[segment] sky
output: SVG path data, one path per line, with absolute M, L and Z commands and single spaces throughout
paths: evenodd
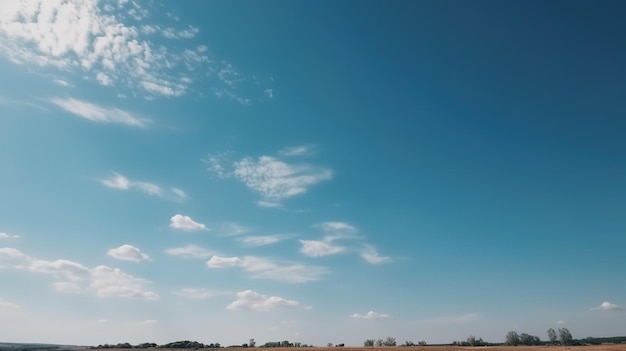
M 399 342 L 449 343 L 472 336 L 499 343 L 511 329 L 547 339 L 547 328 L 568 328 L 575 338 L 626 335 L 626 161 L 626 55 L 624 1 L 285 1 L 0 0 L 0 341 L 87 345 L 192 340 L 225 345 L 286 340 L 321 346 L 329 343 L 359 346 L 367 339 L 394 337 Z

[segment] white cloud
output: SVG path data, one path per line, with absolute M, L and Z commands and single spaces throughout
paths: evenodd
M 251 290 L 246 290 L 236 294 L 237 299 L 227 306 L 226 308 L 230 310 L 240 310 L 244 309 L 263 312 L 268 312 L 280 308 L 284 308 L 295 307 L 299 305 L 299 302 L 285 299 L 280 297 L 263 295 Z
M 135 190 L 151 196 L 155 196 L 176 201 L 181 201 L 186 199 L 187 195 L 180 189 L 173 187 L 172 186 L 171 191 L 164 190 L 161 186 L 148 182 L 140 181 L 132 181 L 126 177 L 113 171 L 110 177 L 101 180 L 102 184 L 110 188 L 114 189 L 127 191 L 130 190 Z
M 268 98 L 272 99 L 273 97 L 273 89 L 266 89 L 263 91 L 267 94 Z
M 192 231 L 209 230 L 204 224 L 196 222 L 189 217 L 190 216 L 186 216 L 179 214 L 177 214 L 170 218 L 171 224 L 170 222 L 170 227 L 174 229 L 185 231 Z
M 195 245 L 189 245 L 184 247 L 170 248 L 166 249 L 165 252 L 166 254 L 174 256 L 179 256 L 183 258 L 198 259 L 204 259 L 209 258 L 215 254 L 215 252 L 211 251 L 199 246 Z
M 90 270 L 86 267 L 78 263 L 69 260 L 59 259 L 55 261 L 36 260 L 32 261 L 28 269 L 35 272 L 50 274 L 56 277 L 62 277 L 74 282 L 81 281 L 89 278 L 90 274 Z
M 159 299 L 158 295 L 145 287 L 150 283 L 143 279 L 134 277 L 125 273 L 120 270 L 101 265 L 92 270 L 92 278 L 90 287 L 95 290 L 97 296 L 104 297 L 120 297 L 139 298 L 151 300 L 155 300 Z
M 202 67 L 206 70 L 216 69 L 215 64 L 207 59 L 201 66 L 187 61 L 181 53 L 182 49 L 178 45 L 168 47 L 160 43 L 154 43 L 143 37 L 149 35 L 147 28 L 156 30 L 158 26 L 144 24 L 139 28 L 125 22 L 144 21 L 149 15 L 149 11 L 141 7 L 138 2 L 101 2 L 93 0 L 35 0 L 26 2 L 0 1 L 0 52 L 15 63 L 51 67 L 96 78 L 102 85 L 111 85 L 121 83 L 132 88 L 142 88 L 149 94 L 169 96 L 180 96 L 190 88 L 182 79 L 188 71 Z M 178 38 L 192 38 L 199 30 L 190 25 L 188 29 L 173 31 L 169 35 Z
M 96 75 L 96 79 L 101 85 L 108 86 L 112 85 L 113 83 L 110 77 L 105 74 L 101 72 L 100 72 Z
M 72 87 L 73 85 L 66 81 L 61 79 L 55 79 L 54 78 L 53 83 L 59 86 L 66 87 Z
M 130 113 L 117 108 L 107 108 L 84 101 L 72 98 L 52 98 L 50 102 L 75 115 L 93 122 L 108 123 L 117 123 L 137 127 L 145 127 L 151 122 L 147 119 L 134 116 Z
M 126 190 L 130 189 L 131 183 L 129 179 L 117 173 L 114 173 L 114 174 L 111 178 L 102 180 L 102 183 L 106 186 L 110 188 L 122 190 Z
M 122 260 L 136 262 L 146 261 L 151 260 L 149 256 L 143 253 L 137 248 L 131 245 L 125 244 L 119 247 L 108 250 L 107 255 L 117 259 Z
M 70 282 L 56 282 L 52 284 L 52 286 L 56 291 L 67 293 L 81 293 L 85 291 L 85 289 L 78 284 Z
M 383 319 L 391 317 L 387 314 L 383 314 L 372 311 L 370 311 L 365 314 L 361 315 L 361 314 L 356 313 L 352 315 L 352 318 L 357 319 Z
M 320 229 L 326 233 L 326 240 L 329 241 L 340 239 L 353 239 L 357 238 L 356 233 L 358 232 L 357 228 L 345 222 L 324 222 L 314 226 Z
M 556 321 L 556 324 L 561 325 L 567 323 L 563 320 L 560 320 Z
M 215 255 L 215 252 L 196 245 L 186 245 L 188 246 L 170 248 L 165 250 L 165 253 L 172 256 L 178 256 L 184 258 L 201 259 L 205 259 Z
M 283 206 L 282 204 L 278 202 L 266 201 L 257 201 L 257 205 L 260 207 L 265 208 L 283 208 Z
M 607 301 L 603 302 L 599 305 L 599 306 L 591 308 L 591 310 L 612 311 L 624 310 L 624 307 L 614 304 L 611 303 Z
M 302 283 L 310 281 L 318 280 L 329 271 L 326 268 L 322 267 L 288 263 L 279 263 L 269 259 L 250 256 L 246 256 L 242 258 L 236 257 L 223 257 L 213 256 L 207 263 L 207 267 L 212 268 L 233 268 L 238 267 L 251 274 L 252 278 L 292 282 L 295 283 Z
M 171 292 L 174 294 L 183 298 L 188 299 L 205 299 L 223 295 L 227 294 L 224 292 L 211 290 L 203 288 L 202 289 L 188 288 L 184 288 Z
M 279 153 L 280 155 L 289 157 L 300 156 L 309 156 L 314 155 L 317 151 L 317 145 L 311 144 L 303 145 L 285 148 L 280 150 Z
M 344 252 L 346 251 L 346 248 L 339 246 L 333 245 L 326 242 L 321 241 L 307 240 L 299 240 L 302 245 L 300 252 L 307 256 L 314 257 L 319 257 L 332 255 Z
M 0 239 L 18 239 L 21 237 L 18 235 L 14 235 L 2 232 L 0 232 Z
M 162 29 L 162 34 L 165 38 L 170 39 L 190 39 L 194 37 L 199 31 L 197 27 L 190 26 L 186 29 L 182 30 L 177 30 L 173 28 L 169 27 L 163 30 Z
M 0 260 L 12 260 L 25 258 L 25 255 L 17 249 L 13 248 L 6 247 L 2 247 L 1 249 L 0 247 Z
M 286 199 L 306 192 L 309 187 L 318 183 L 332 178 L 332 171 L 322 168 L 315 167 L 308 165 L 292 165 L 269 156 L 261 156 L 257 160 L 248 157 L 234 163 L 234 177 L 243 183 L 251 189 L 261 194 L 264 198 L 276 201 Z
M 214 256 L 209 260 L 207 262 L 207 266 L 210 268 L 227 268 L 238 267 L 242 265 L 242 261 L 240 258 L 236 257 L 224 257 Z
M 187 194 L 182 190 L 175 187 L 172 187 L 171 189 L 172 193 L 176 195 L 176 196 L 182 200 L 183 200 L 187 198 Z
M 20 306 L 14 303 L 7 302 L 3 301 L 0 301 L 0 310 L 16 309 L 20 308 Z
M 276 235 L 256 236 L 249 236 L 237 239 L 239 241 L 248 246 L 261 246 L 273 244 L 287 239 L 294 235 L 288 234 L 274 234 Z
M 377 251 L 373 246 L 369 245 L 364 245 L 364 247 L 361 252 L 360 256 L 366 261 L 371 264 L 381 264 L 391 262 L 391 257 L 384 256 L 380 256 Z

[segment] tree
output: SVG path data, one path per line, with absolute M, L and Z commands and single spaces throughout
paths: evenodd
M 255 347 L 256 343 L 254 338 L 253 338 L 249 339 L 249 341 L 248 346 L 251 347 Z
M 367 339 L 364 343 L 364 347 L 373 347 L 375 342 L 375 340 L 373 339 Z
M 519 335 L 515 331 L 511 331 L 507 333 L 505 340 L 505 345 L 511 346 L 515 346 L 519 345 L 520 341 Z
M 330 341 L 327 345 L 327 347 L 333 347 L 333 343 L 330 343 Z
M 382 347 L 384 345 L 384 341 L 381 339 L 377 339 L 375 343 L 375 346 L 380 347 Z
M 418 344 L 420 346 L 427 346 L 427 342 L 423 340 L 421 341 L 419 341 Z
M 560 342 L 564 345 L 572 345 L 573 343 L 573 339 L 572 335 L 568 329 L 566 328 L 562 328 L 558 330 L 559 338 Z
M 395 338 L 391 337 L 387 337 L 384 342 L 383 345 L 386 346 L 396 346 L 396 342 Z
M 556 344 L 558 339 L 556 331 L 552 328 L 549 328 L 547 331 L 548 337 L 551 344 Z

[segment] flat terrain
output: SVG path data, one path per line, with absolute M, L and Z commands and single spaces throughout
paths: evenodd
M 453 346 L 432 346 L 396 347 L 331 347 L 283 348 L 223 348 L 220 350 L 231 351 L 241 351 L 243 350 L 250 351 L 254 350 L 259 351 L 265 350 L 270 351 L 303 351 L 307 350 L 322 351 L 571 351 L 626 351 L 626 344 L 604 344 L 602 345 L 568 346 L 495 346 L 475 347 Z M 143 350 L 158 351 L 162 350 L 179 351 L 188 351 L 193 349 L 169 349 L 153 348 L 151 349 L 107 349 L 104 351 L 116 351 Z M 214 351 L 219 349 L 210 349 Z

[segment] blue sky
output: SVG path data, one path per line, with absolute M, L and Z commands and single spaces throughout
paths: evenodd
M 473 335 L 496 343 L 511 329 L 547 338 L 546 329 L 567 327 L 575 337 L 625 335 L 626 199 L 625 131 L 626 89 L 624 2 L 376 1 L 184 1 L 0 1 L 0 341 L 80 344 L 166 342 L 185 339 L 230 344 L 287 340 L 317 345 L 332 342 L 358 346 L 369 337 L 447 343 Z

